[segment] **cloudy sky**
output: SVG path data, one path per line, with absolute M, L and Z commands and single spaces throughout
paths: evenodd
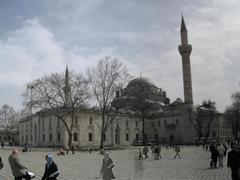
M 179 35 L 181 15 L 183 12 L 189 35 L 189 42 L 193 48 L 191 58 L 194 103 L 199 104 L 204 99 L 210 98 L 217 103 L 218 110 L 222 111 L 231 103 L 230 94 L 239 90 L 240 48 L 240 0 L 234 0 L 156 0 L 64 0 L 43 0 L 39 1 L 29 0 L 0 0 L 0 105 L 7 104 L 19 109 L 23 100 L 21 96 L 25 83 L 50 72 L 63 72 L 67 63 L 70 69 L 84 72 L 87 67 L 95 64 L 97 60 L 105 56 L 112 56 L 118 58 L 127 65 L 131 74 L 138 78 L 141 72 L 143 76 L 151 80 L 155 85 L 164 89 L 172 101 L 179 97 L 183 98 L 183 92 L 181 58 L 177 49 L 180 42 L 180 35 Z

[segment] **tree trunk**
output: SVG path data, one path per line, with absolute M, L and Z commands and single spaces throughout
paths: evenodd
M 200 140 L 203 136 L 203 134 L 201 130 L 198 130 L 198 139 Z
M 238 110 L 236 110 L 236 128 L 235 135 L 235 139 L 238 139 L 238 135 L 239 125 L 239 118 L 238 120 L 239 116 Z
M 143 115 L 142 120 L 142 133 L 143 145 L 146 145 L 146 141 L 145 132 L 145 118 Z
M 103 111 L 102 116 L 102 122 L 101 133 L 100 146 L 100 150 L 104 148 L 103 144 L 104 136 L 105 130 L 104 132 L 105 128 L 104 129 L 105 125 L 105 116 Z
M 71 150 L 72 143 L 72 139 L 73 135 L 72 132 L 68 132 L 69 139 L 68 140 L 68 145 Z

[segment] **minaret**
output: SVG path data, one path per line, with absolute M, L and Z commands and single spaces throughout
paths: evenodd
M 65 100 L 64 103 L 64 107 L 69 107 L 71 106 L 70 95 L 70 90 L 71 90 L 69 82 L 69 78 L 68 65 L 66 68 L 65 77 L 65 81 L 64 92 L 64 96 Z
M 190 60 L 190 56 L 192 49 L 192 48 L 190 44 L 188 44 L 188 38 L 187 31 L 184 20 L 183 15 L 182 17 L 181 24 L 181 28 L 180 32 L 181 36 L 181 45 L 178 46 L 179 53 L 181 54 L 182 58 L 182 64 L 183 76 L 184 94 L 184 102 L 187 104 L 193 104 L 192 89 L 191 70 Z

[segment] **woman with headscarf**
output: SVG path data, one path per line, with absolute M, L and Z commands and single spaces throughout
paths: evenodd
M 103 178 L 103 180 L 108 180 L 115 179 L 115 177 L 113 173 L 112 169 L 114 166 L 112 159 L 109 157 L 109 153 L 107 152 L 103 152 L 103 156 L 104 156 L 102 163 L 101 174 Z
M 44 176 L 43 174 L 42 180 L 57 180 L 57 175 L 58 177 L 59 173 L 57 166 L 54 162 L 52 156 L 53 155 L 47 155 L 46 158 L 47 164 L 46 162 L 45 169 Z

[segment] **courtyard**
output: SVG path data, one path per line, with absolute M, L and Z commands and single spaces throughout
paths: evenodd
M 175 153 L 173 149 L 167 149 L 162 146 L 162 159 L 158 160 L 154 160 L 154 156 L 150 153 L 149 159 L 145 160 L 137 160 L 138 152 L 138 148 L 132 148 L 121 150 L 110 151 L 110 155 L 114 162 L 115 166 L 113 169 L 116 178 L 120 180 L 230 180 L 231 171 L 226 166 L 226 157 L 224 160 L 224 167 L 222 168 L 213 169 L 209 168 L 210 156 L 210 152 L 203 151 L 201 147 L 189 146 L 182 146 L 180 154 L 182 159 L 173 159 Z M 61 180 L 93 180 L 100 179 L 100 171 L 102 160 L 102 156 L 97 152 L 87 153 L 89 152 L 76 152 L 75 155 L 70 154 L 62 156 L 57 156 L 57 151 L 53 151 L 50 149 L 32 149 L 31 152 L 21 153 L 20 158 L 23 163 L 36 175 L 36 180 L 40 180 L 43 174 L 45 163 L 45 155 L 50 153 L 54 155 L 54 160 L 58 166 L 61 173 L 58 179 Z M 8 157 L 12 150 L 12 148 L 7 147 L 5 150 L 0 149 L 0 154 L 3 158 L 4 164 L 4 168 L 0 170 L 0 180 L 9 180 L 13 179 L 8 162 Z

